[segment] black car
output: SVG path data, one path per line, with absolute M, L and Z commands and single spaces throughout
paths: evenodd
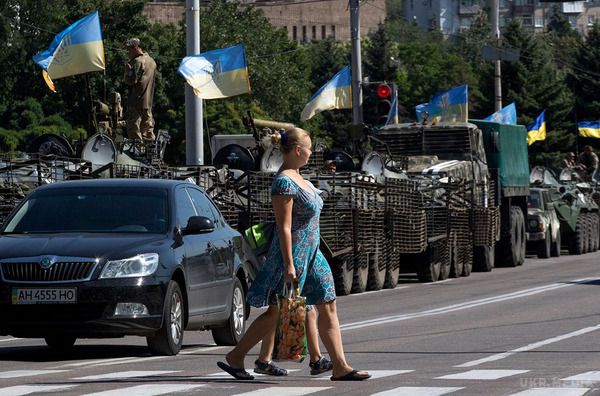
M 177 355 L 182 343 L 184 330 L 211 330 L 215 342 L 220 345 L 235 345 L 243 334 L 249 309 L 245 302 L 249 276 L 256 268 L 256 262 L 242 236 L 225 222 L 218 209 L 202 189 L 190 182 L 167 180 L 106 179 L 55 183 L 39 187 L 16 208 L 5 222 L 0 235 L 0 335 L 28 338 L 44 338 L 50 347 L 60 349 L 70 348 L 77 338 L 100 338 L 133 335 L 145 336 L 150 350 L 157 354 Z

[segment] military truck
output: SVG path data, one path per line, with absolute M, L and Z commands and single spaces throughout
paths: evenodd
M 412 213 L 405 212 L 406 206 L 400 211 L 404 217 L 399 221 L 404 222 L 425 217 L 425 231 L 420 234 L 418 243 L 401 244 L 401 272 L 414 270 L 421 281 L 433 281 L 442 279 L 446 272 L 444 268 L 449 265 L 449 275 L 454 276 L 469 275 L 471 268 L 480 271 L 491 271 L 494 265 L 516 266 L 523 264 L 525 255 L 527 199 L 529 192 L 529 174 L 525 127 L 478 120 L 473 120 L 467 123 L 439 123 L 435 125 L 412 124 L 397 124 L 383 127 L 374 134 L 374 149 L 389 156 L 389 164 L 407 175 L 409 179 L 421 187 L 416 188 L 424 194 L 429 193 L 429 197 L 414 205 Z M 433 220 L 439 223 L 435 228 L 430 225 Z M 409 238 L 415 239 L 413 232 Z

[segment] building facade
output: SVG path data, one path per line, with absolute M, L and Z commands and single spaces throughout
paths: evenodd
M 596 21 L 600 21 L 600 0 L 593 0 L 558 3 L 541 2 L 537 0 L 499 0 L 499 24 L 501 28 L 507 24 L 509 20 L 516 18 L 521 20 L 523 26 L 532 32 L 539 33 L 546 31 L 554 6 L 566 17 L 573 28 L 581 34 L 586 35 L 588 30 Z M 438 29 L 445 35 L 455 34 L 464 29 L 468 29 L 475 15 L 483 10 L 489 10 L 490 0 L 405 0 L 403 12 L 406 18 L 413 21 L 424 29 Z
M 249 5 L 261 10 L 272 25 L 286 29 L 290 40 L 302 42 L 332 38 L 339 41 L 347 41 L 351 39 L 350 26 L 350 16 L 348 8 L 348 0 L 324 0 L 320 1 L 312 0 L 241 0 L 240 4 Z M 143 14 L 151 21 L 177 24 L 185 18 L 185 1 L 148 1 Z M 360 15 L 361 27 L 361 36 L 364 36 L 374 29 L 385 20 L 386 12 L 385 0 L 361 1 Z M 201 7 L 207 5 L 209 1 L 201 1 Z

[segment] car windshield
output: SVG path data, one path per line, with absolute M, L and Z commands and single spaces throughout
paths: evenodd
M 530 191 L 530 194 L 528 198 L 528 207 L 531 208 L 541 208 L 541 199 L 540 194 L 536 191 Z
M 68 233 L 72 232 L 109 233 L 166 233 L 168 218 L 167 191 L 162 189 L 155 189 L 134 187 L 78 187 L 43 190 L 33 193 L 24 203 L 15 215 L 4 227 L 3 233 Z

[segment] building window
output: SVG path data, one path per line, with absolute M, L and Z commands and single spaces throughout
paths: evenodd
M 314 24 L 312 27 L 312 40 L 316 40 L 317 36 L 317 28 Z
M 525 26 L 533 26 L 533 19 L 531 15 L 524 15 L 521 17 L 522 25 Z
M 292 33 L 292 39 L 293 41 L 297 41 L 297 26 L 293 26 Z
M 538 28 L 543 28 L 544 26 L 544 20 L 543 16 L 539 15 L 536 15 L 535 18 L 535 27 Z
M 587 22 L 588 26 L 593 26 L 596 21 L 596 15 L 588 15 L 587 18 Z
M 577 25 L 577 15 L 568 15 L 567 18 L 569 23 L 571 27 L 575 28 Z
M 336 27 L 337 26 L 333 25 L 331 27 L 331 35 L 334 40 L 336 37 Z
M 307 28 L 304 24 L 302 27 L 302 42 L 306 42 L 307 40 Z
M 321 39 L 325 39 L 326 37 L 326 27 L 327 26 L 323 25 L 321 27 Z

